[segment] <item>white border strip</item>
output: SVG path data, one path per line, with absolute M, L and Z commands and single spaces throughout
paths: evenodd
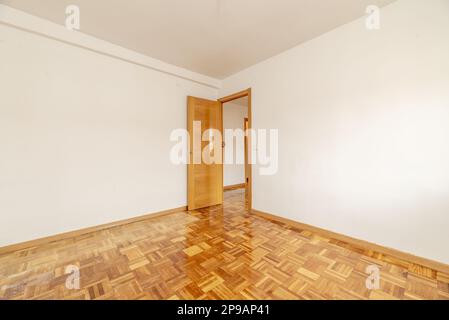
M 63 26 L 12 8 L 5 5 L 0 4 L 0 24 L 16 28 L 68 44 L 131 63 L 154 70 L 177 77 L 205 85 L 217 89 L 221 88 L 221 81 L 217 79 L 207 76 L 179 67 L 164 62 L 136 52 L 94 37 L 75 31 L 71 31 Z

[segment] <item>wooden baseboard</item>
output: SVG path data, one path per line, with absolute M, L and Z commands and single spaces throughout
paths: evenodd
M 19 243 L 6 246 L 0 248 L 0 254 L 11 253 L 9 252 L 17 251 L 53 242 L 83 235 L 90 233 L 137 222 L 145 220 L 159 217 L 178 212 L 187 211 L 187 206 L 183 206 L 178 208 L 166 210 L 158 212 L 135 217 L 127 219 L 91 227 L 81 229 L 67 232 L 55 235 Z
M 348 236 L 324 229 L 292 220 L 268 213 L 256 210 L 251 210 L 251 212 L 264 218 L 282 223 L 300 229 L 309 231 L 328 238 L 335 239 L 346 244 L 348 244 L 357 249 L 367 251 L 375 255 L 380 254 L 388 258 L 388 261 L 395 260 L 399 260 L 398 263 L 405 265 L 412 263 L 412 264 L 432 269 L 444 273 L 449 274 L 449 265 L 432 260 L 420 257 L 394 249 L 362 240 L 354 238 Z
M 242 189 L 246 188 L 246 184 L 244 183 L 240 184 L 238 184 L 226 186 L 223 187 L 224 191 L 229 191 L 233 190 Z

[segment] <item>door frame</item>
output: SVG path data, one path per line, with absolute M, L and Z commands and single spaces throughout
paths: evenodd
M 248 167 L 250 165 L 249 162 L 248 152 L 249 148 L 248 137 L 245 136 L 244 139 L 244 160 L 245 188 L 246 192 L 248 192 L 249 188 L 248 189 L 249 183 L 249 173 L 250 171 Z M 249 118 L 247 117 L 244 118 L 243 127 L 246 133 L 247 128 L 248 130 L 249 128 Z
M 222 103 L 222 113 L 223 111 L 223 104 L 245 97 L 248 97 L 248 130 L 252 129 L 252 91 L 251 88 L 229 95 L 217 100 Z M 252 155 L 251 152 L 251 135 L 248 138 L 248 145 L 247 150 L 248 154 L 248 165 L 249 169 L 248 176 L 248 185 L 247 192 L 248 192 L 247 196 L 248 200 L 248 211 L 251 212 L 252 208 L 252 165 L 250 160 Z M 224 184 L 224 178 L 223 181 Z M 246 169 L 246 164 L 245 167 Z

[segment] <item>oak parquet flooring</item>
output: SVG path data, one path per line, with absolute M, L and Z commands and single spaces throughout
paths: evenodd
M 355 248 L 348 244 L 258 216 L 247 213 L 243 190 L 226 192 L 224 205 L 190 212 L 181 212 L 137 222 L 6 254 L 0 255 L 0 299 L 347 299 L 449 299 L 449 275 L 405 261 L 398 260 L 378 253 Z M 364 284 L 368 275 L 364 272 L 369 265 L 377 265 L 381 272 L 380 290 L 368 290 Z M 80 268 L 80 290 L 70 290 L 65 287 L 66 278 L 65 267 L 73 264 Z

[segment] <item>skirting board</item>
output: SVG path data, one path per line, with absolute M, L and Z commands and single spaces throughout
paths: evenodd
M 115 227 L 133 223 L 149 219 L 163 216 L 174 213 L 180 212 L 187 211 L 187 206 L 183 206 L 178 208 L 166 210 L 159 212 L 144 215 L 122 220 L 100 225 L 77 230 L 37 239 L 15 244 L 9 245 L 4 247 L 0 247 L 0 255 L 29 248 L 34 247 L 48 243 L 66 239 L 68 238 L 75 237 Z
M 244 183 L 240 184 L 238 184 L 226 186 L 223 187 L 224 191 L 229 191 L 233 190 L 242 189 L 246 188 L 246 184 Z
M 357 249 L 367 251 L 375 255 L 381 254 L 387 258 L 389 257 L 399 261 L 402 264 L 406 265 L 411 263 L 415 265 L 424 267 L 448 274 L 449 274 L 449 265 L 443 263 L 420 257 L 394 249 L 354 238 L 341 234 L 292 220 L 271 214 L 256 210 L 251 210 L 252 213 L 267 219 L 279 222 L 300 229 L 310 231 L 319 235 L 346 243 Z M 391 261 L 391 258 L 386 260 Z

